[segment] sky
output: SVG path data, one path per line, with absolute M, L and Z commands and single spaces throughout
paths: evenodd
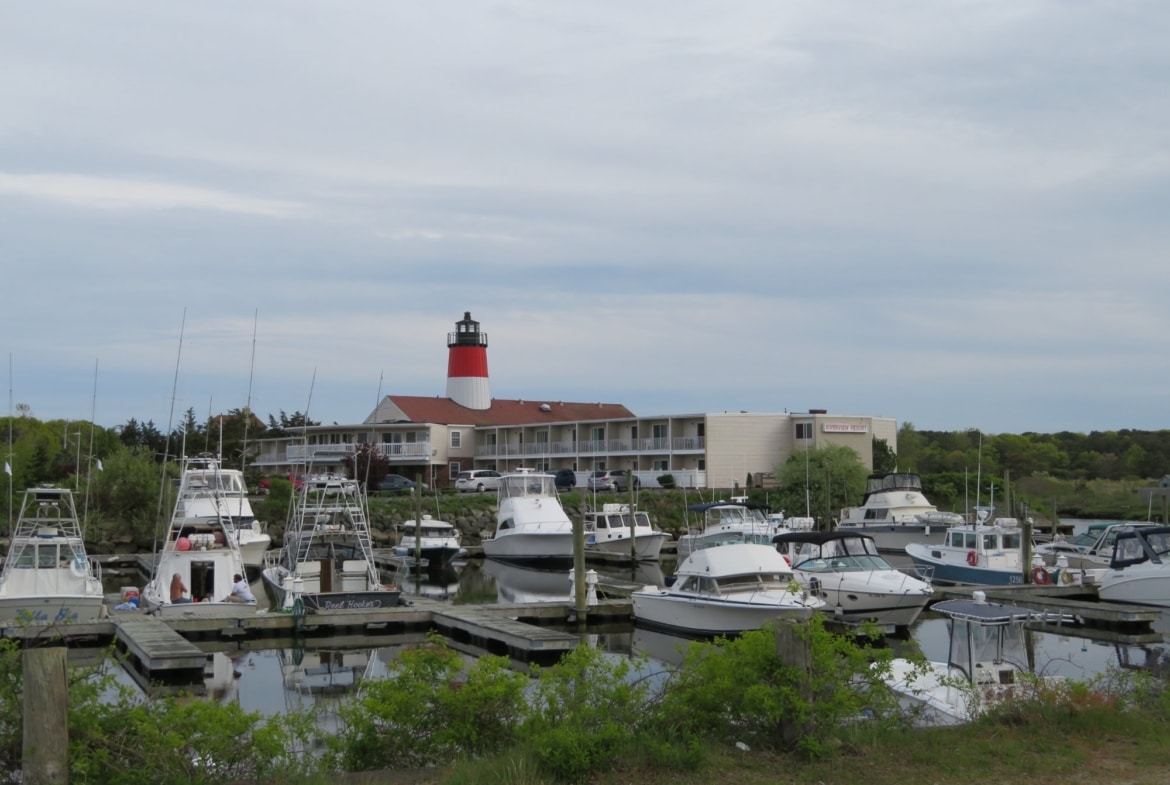
M 117 427 L 133 418 L 165 429 L 183 419 L 249 407 L 263 418 L 302 411 L 318 422 L 361 423 L 382 395 L 446 395 L 447 335 L 468 310 L 486 334 L 493 397 L 622 403 L 637 415 L 804 411 L 889 417 L 921 429 L 1012 433 L 1166 428 L 1170 389 L 1170 220 L 1170 46 L 1170 4 L 1156 0 L 781 0 L 624 2 L 269 0 L 131 4 L 97 1 L 3 4 L 0 13 L 0 324 L 9 410 Z

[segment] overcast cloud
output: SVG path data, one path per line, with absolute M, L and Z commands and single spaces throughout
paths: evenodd
M 912 421 L 918 428 L 999 432 L 1166 428 L 1170 388 L 1169 221 L 1170 7 L 1163 2 L 1002 0 L 660 2 L 209 2 L 190 3 L 7 3 L 0 12 L 0 333 L 11 369 L 9 398 L 42 418 L 91 419 L 110 427 L 134 418 L 166 427 L 191 407 L 201 416 L 249 405 L 263 417 L 304 410 L 322 422 L 360 422 L 383 394 L 444 395 L 448 333 L 467 310 L 487 331 L 493 396 L 623 403 L 638 415 L 819 409 Z

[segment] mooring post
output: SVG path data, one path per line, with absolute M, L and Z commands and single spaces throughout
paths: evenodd
M 801 699 L 808 703 L 812 701 L 811 677 L 812 669 L 812 656 L 807 624 L 801 625 L 792 620 L 779 619 L 774 623 L 777 656 L 785 667 L 793 668 L 802 674 L 799 690 Z M 791 745 L 808 733 L 807 723 L 786 722 L 782 731 L 782 736 L 785 743 Z
M 24 649 L 22 656 L 23 678 L 23 719 L 22 782 L 26 785 L 66 785 L 69 779 L 68 759 L 67 674 L 67 649 L 63 646 Z
M 583 520 L 579 517 L 574 517 L 572 521 L 573 535 L 574 575 L 574 612 L 577 624 L 584 624 L 587 616 L 587 609 L 585 557 L 585 541 Z

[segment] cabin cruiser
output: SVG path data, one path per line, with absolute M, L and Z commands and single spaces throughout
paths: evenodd
M 991 518 L 992 509 L 988 507 L 976 508 L 976 523 L 956 525 L 946 529 L 943 543 L 918 543 L 907 545 L 905 551 L 916 565 L 933 569 L 933 582 L 950 584 L 1001 585 L 1024 583 L 1025 566 L 1023 553 L 1024 539 L 1016 518 Z M 1046 578 L 1039 582 L 1047 582 L 1047 572 L 1040 568 Z
M 635 623 L 695 636 L 730 635 L 761 627 L 769 621 L 780 618 L 807 619 L 825 605 L 825 601 L 800 586 L 786 560 L 769 544 L 740 543 L 695 550 L 681 562 L 669 586 L 647 586 L 631 593 Z
M 879 550 L 900 553 L 911 543 L 941 544 L 948 527 L 964 523 L 964 517 L 957 513 L 940 511 L 924 496 L 920 476 L 912 473 L 896 472 L 870 475 L 867 479 L 867 487 L 861 506 L 842 509 L 836 528 L 844 531 L 859 532 L 873 537 Z
M 777 550 L 789 560 L 796 579 L 812 593 L 825 600 L 825 610 L 841 621 L 848 623 L 870 622 L 896 630 L 908 628 L 917 618 L 932 597 L 933 588 L 929 580 L 931 569 L 910 567 L 904 571 L 895 568 L 879 554 L 872 537 L 843 531 L 825 532 L 808 531 L 779 534 L 774 539 Z
M 448 564 L 458 556 L 467 552 L 462 548 L 460 532 L 449 522 L 434 519 L 430 514 L 423 514 L 420 519 L 405 521 L 400 527 L 402 534 L 398 547 L 405 555 L 425 560 L 429 568 L 438 568 Z
M 1170 526 L 1123 526 L 1117 533 L 1110 565 L 1097 576 L 1097 596 L 1106 601 L 1170 607 Z
M 752 543 L 770 545 L 774 536 L 788 529 L 787 523 L 781 514 L 777 517 L 766 517 L 763 508 L 739 498 L 728 501 L 718 501 L 687 506 L 687 512 L 701 516 L 701 523 L 678 538 L 676 546 L 679 560 L 698 550 L 716 545 L 735 543 Z

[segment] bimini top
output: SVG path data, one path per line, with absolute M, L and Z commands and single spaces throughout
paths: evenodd
M 859 538 L 873 541 L 874 537 L 855 531 L 846 531 L 836 530 L 827 532 L 817 531 L 791 531 L 775 535 L 772 539 L 772 543 L 789 543 L 793 542 L 804 543 L 810 543 L 821 545 L 827 542 Z
M 1022 607 L 988 603 L 980 600 L 956 599 L 939 602 L 930 607 L 930 610 L 944 613 L 955 619 L 977 622 L 986 625 L 1002 625 L 1042 618 L 1045 614 L 1035 610 Z

